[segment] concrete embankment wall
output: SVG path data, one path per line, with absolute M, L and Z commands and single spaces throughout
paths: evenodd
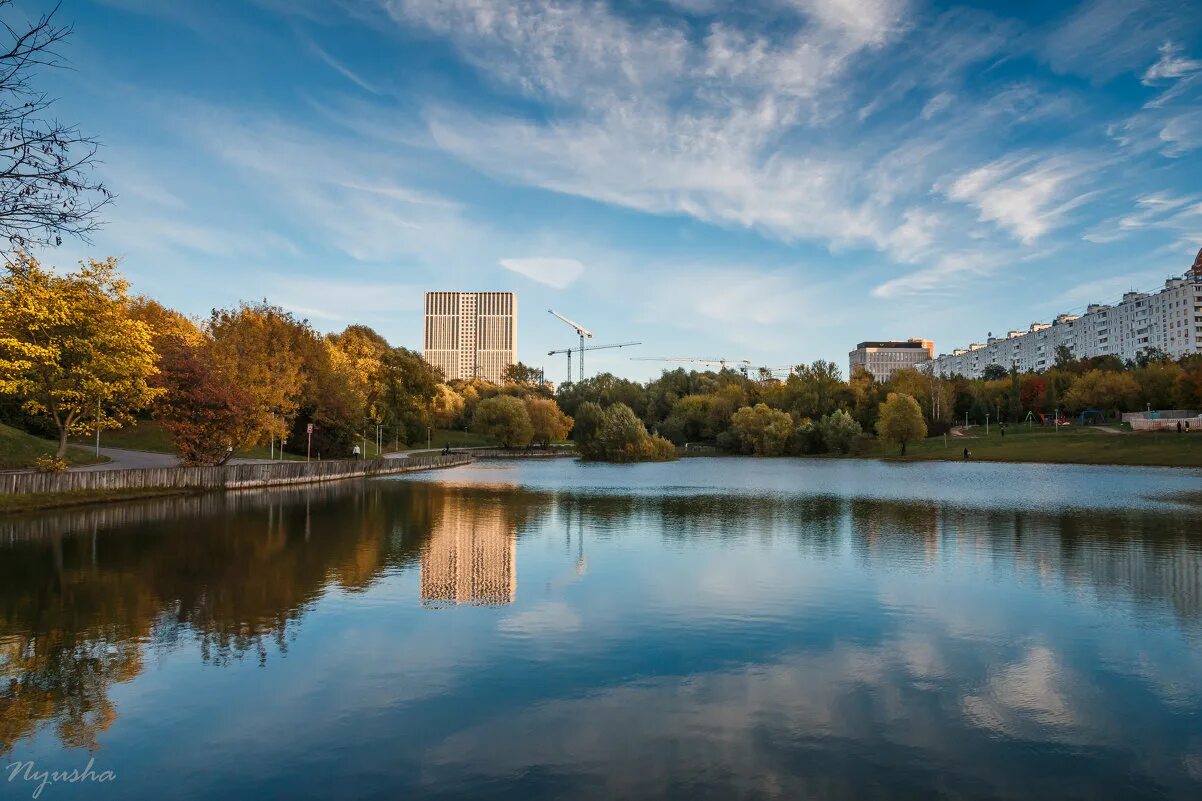
M 82 491 L 157 489 L 228 489 L 312 483 L 358 477 L 387 475 L 468 464 L 472 458 L 465 454 L 430 454 L 403 459 L 300 462 L 279 462 L 201 467 L 179 467 L 51 473 L 27 473 L 0 475 L 0 494 L 56 493 Z
M 470 451 L 473 458 L 488 459 L 527 459 L 577 457 L 579 453 L 573 448 L 527 449 L 514 449 L 510 450 L 499 448 L 474 448 Z

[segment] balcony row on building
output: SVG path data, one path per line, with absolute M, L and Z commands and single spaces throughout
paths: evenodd
M 1008 371 L 1037 372 L 1054 366 L 1058 349 L 1065 346 L 1076 359 L 1112 355 L 1124 361 L 1133 361 L 1143 352 L 1157 350 L 1175 358 L 1202 352 L 1202 254 L 1201 250 L 1192 267 L 1183 276 L 1169 278 L 1162 289 L 1152 293 L 1128 292 L 1114 305 L 1090 304 L 1082 315 L 1060 314 L 1051 322 L 1033 322 L 1027 330 L 1011 330 L 1003 337 L 989 337 L 986 342 L 973 344 L 936 357 L 920 367 L 939 376 L 981 377 L 990 365 L 998 365 Z

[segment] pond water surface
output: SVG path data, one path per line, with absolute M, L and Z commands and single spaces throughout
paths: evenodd
M 654 465 L 587 465 L 572 461 L 500 462 L 388 479 L 288 490 L 162 499 L 0 520 L 0 765 L 33 763 L 37 770 L 111 770 L 111 782 L 48 783 L 40 798 L 320 799 L 903 798 L 1202 798 L 1202 513 L 1171 498 L 1202 487 L 1202 473 L 1159 469 L 706 458 Z M 38 783 L 4 770 L 0 797 L 31 797 Z

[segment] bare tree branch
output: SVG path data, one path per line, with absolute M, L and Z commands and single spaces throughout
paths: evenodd
M 7 240 L 7 252 L 39 245 L 60 245 L 65 234 L 87 240 L 99 224 L 98 212 L 114 198 L 111 192 L 92 176 L 99 144 L 74 126 L 63 124 L 48 114 L 55 100 L 33 88 L 31 81 L 38 68 L 64 66 L 56 47 L 72 33 L 70 26 L 59 26 L 55 19 L 59 6 L 32 22 L 17 25 L 10 20 L 13 0 L 0 0 L 0 240 Z

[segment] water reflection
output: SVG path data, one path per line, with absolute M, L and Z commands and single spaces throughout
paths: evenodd
M 104 747 L 130 760 L 129 776 L 154 772 L 141 758 L 148 712 L 115 701 L 117 687 L 153 688 L 174 706 L 173 744 L 209 766 L 267 747 L 229 726 L 217 745 L 184 734 L 238 714 L 222 696 L 201 694 L 190 663 L 250 685 L 244 666 L 305 690 L 306 738 L 272 743 L 282 760 L 310 762 L 325 775 L 371 775 L 369 791 L 434 796 L 564 797 L 762 796 L 1085 796 L 1112 781 L 1131 797 L 1187 796 L 1202 779 L 1202 743 L 1194 725 L 1202 711 L 1202 556 L 1194 513 L 1160 510 L 972 509 L 952 503 L 779 492 L 733 495 L 707 486 L 657 495 L 613 486 L 597 492 L 518 482 L 354 481 L 317 488 L 166 499 L 6 520 L 0 523 L 0 753 Z M 289 731 L 298 703 L 258 692 L 252 715 Z M 231 777 L 218 768 L 200 772 L 177 795 L 205 798 Z M 316 788 L 273 774 L 273 792 L 312 797 Z M 329 761 L 350 751 L 383 768 Z M 337 701 L 316 688 L 338 686 Z M 1016 758 L 1028 774 L 1015 782 Z
M 503 605 L 514 601 L 517 586 L 516 567 L 517 532 L 515 519 L 506 513 L 509 506 L 498 500 L 483 504 L 465 503 L 461 497 L 447 495 L 428 541 L 422 546 L 420 591 L 422 604 L 435 607 L 447 604 Z

